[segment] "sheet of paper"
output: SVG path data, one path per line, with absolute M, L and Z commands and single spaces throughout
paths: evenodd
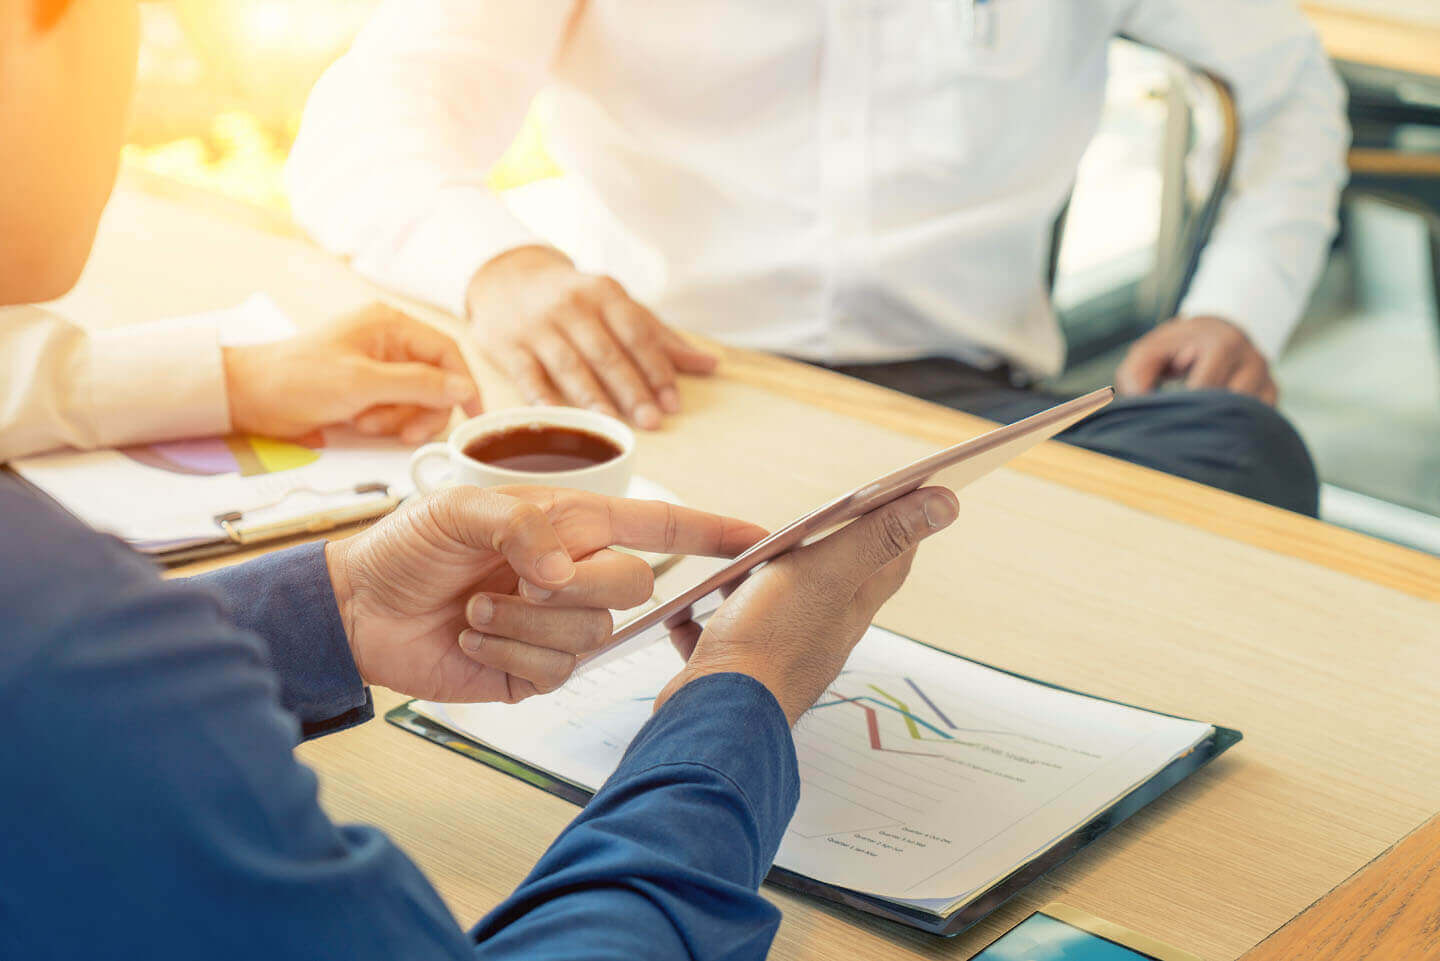
M 335 509 L 353 497 L 357 484 L 387 484 L 393 494 L 406 495 L 412 490 L 408 467 L 411 447 L 400 443 L 359 436 L 348 430 L 329 430 L 290 442 L 242 435 L 160 443 L 89 452 L 61 452 L 19 460 L 11 465 L 21 476 L 50 495 L 91 526 L 116 535 L 144 549 L 172 548 L 211 541 L 222 535 L 215 517 L 232 511 L 251 512 L 266 508 L 268 520 L 307 516 L 323 509 Z
M 927 902 L 933 909 L 988 886 L 1096 814 L 1208 736 L 1212 728 L 1045 687 L 926 647 L 881 629 L 872 627 L 833 686 L 796 727 L 796 744 L 803 785 L 798 809 L 784 838 L 775 864 L 825 882 L 890 898 Z M 483 743 L 591 790 L 611 774 L 630 741 L 649 716 L 654 696 L 680 667 L 678 655 L 664 642 L 629 648 L 624 656 L 597 665 L 553 694 L 511 706 L 416 704 L 423 713 Z

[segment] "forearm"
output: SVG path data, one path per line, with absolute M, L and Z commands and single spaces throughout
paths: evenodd
M 778 926 L 779 912 L 757 893 L 798 799 L 798 772 L 788 722 L 772 695 L 755 680 L 737 673 L 707 676 L 684 687 L 662 707 L 636 738 L 618 769 L 514 893 L 473 931 L 487 957 L 540 959 L 573 957 L 578 943 L 589 958 L 678 957 L 709 958 L 763 958 Z
M 1343 92 L 1317 43 L 1314 49 L 1299 55 L 1303 61 L 1292 82 L 1293 96 L 1267 114 L 1257 112 L 1242 123 L 1241 145 L 1230 198 L 1201 259 L 1194 282 L 1181 308 L 1184 316 L 1224 315 L 1239 324 L 1268 358 L 1277 356 L 1294 328 L 1317 281 L 1336 230 L 1339 197 L 1347 176 L 1345 157 L 1350 135 L 1343 118 Z
M 225 432 L 230 427 L 217 327 L 213 324 L 163 325 L 146 324 L 93 333 L 68 319 L 33 308 L 13 308 L 0 330 L 0 355 L 5 365 L 5 376 L 0 379 L 0 462 L 63 447 L 86 449 Z
M 1143 0 L 1134 7 L 1127 30 L 1138 39 L 1172 51 L 1187 62 L 1213 71 L 1226 80 L 1235 95 L 1240 119 L 1238 156 L 1226 202 L 1181 310 L 1183 315 L 1221 315 L 1242 327 L 1264 354 L 1275 357 L 1293 328 L 1317 278 L 1336 227 L 1338 196 L 1346 177 L 1345 151 L 1350 137 L 1343 110 L 1344 92 L 1313 30 L 1292 4 L 1274 0 L 1216 0 L 1202 5 L 1175 0 Z

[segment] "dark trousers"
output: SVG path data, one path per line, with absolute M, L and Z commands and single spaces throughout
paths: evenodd
M 1221 390 L 1186 390 L 1116 398 L 1109 406 L 1058 435 L 1065 442 L 1311 516 L 1317 515 L 1319 484 L 1314 464 L 1298 433 L 1278 411 L 1254 398 Z M 830 369 L 1000 423 L 1012 423 L 1068 398 L 1015 384 L 1018 380 L 1008 368 L 981 370 L 945 357 L 895 363 L 835 366 Z

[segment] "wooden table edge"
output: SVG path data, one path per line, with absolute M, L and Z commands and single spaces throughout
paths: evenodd
M 1314 563 L 1427 600 L 1440 600 L 1440 558 L 1156 471 L 1065 444 L 1051 442 L 1032 451 L 1012 464 L 1017 470 L 1241 542 Z M 706 342 L 723 356 L 722 375 L 942 446 L 974 435 L 991 426 L 982 419 L 894 391 L 782 357 Z M 272 234 L 310 242 L 287 215 L 141 170 L 128 169 L 122 174 L 121 185 Z
M 1416 828 L 1246 952 L 1238 961 L 1277 961 L 1299 958 L 1316 961 L 1381 957 L 1373 951 L 1383 945 L 1389 957 L 1419 958 L 1440 956 L 1440 813 Z M 1399 945 L 1388 938 L 1398 932 L 1415 936 L 1416 944 Z M 1433 954 L 1422 953 L 1427 947 Z

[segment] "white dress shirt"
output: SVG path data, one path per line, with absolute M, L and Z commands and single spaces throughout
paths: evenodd
M 1333 231 L 1348 138 L 1340 86 L 1313 32 L 1290 0 L 979 0 L 973 25 L 966 0 L 384 0 L 354 46 L 319 82 L 309 103 L 288 173 L 295 215 L 314 236 L 372 278 L 463 314 L 466 285 L 479 267 L 502 250 L 563 235 L 563 225 L 526 225 L 483 184 L 538 92 L 548 89 L 550 151 L 577 183 L 575 217 L 586 236 L 564 245 L 583 267 L 613 273 L 667 322 L 735 344 L 832 362 L 886 361 L 941 353 L 968 359 L 998 356 L 1043 375 L 1060 369 L 1065 351 L 1044 283 L 1050 232 L 1102 110 L 1109 40 L 1121 32 L 1227 77 L 1238 97 L 1244 133 L 1232 191 L 1182 312 L 1225 316 L 1243 327 L 1273 357 L 1298 319 Z

